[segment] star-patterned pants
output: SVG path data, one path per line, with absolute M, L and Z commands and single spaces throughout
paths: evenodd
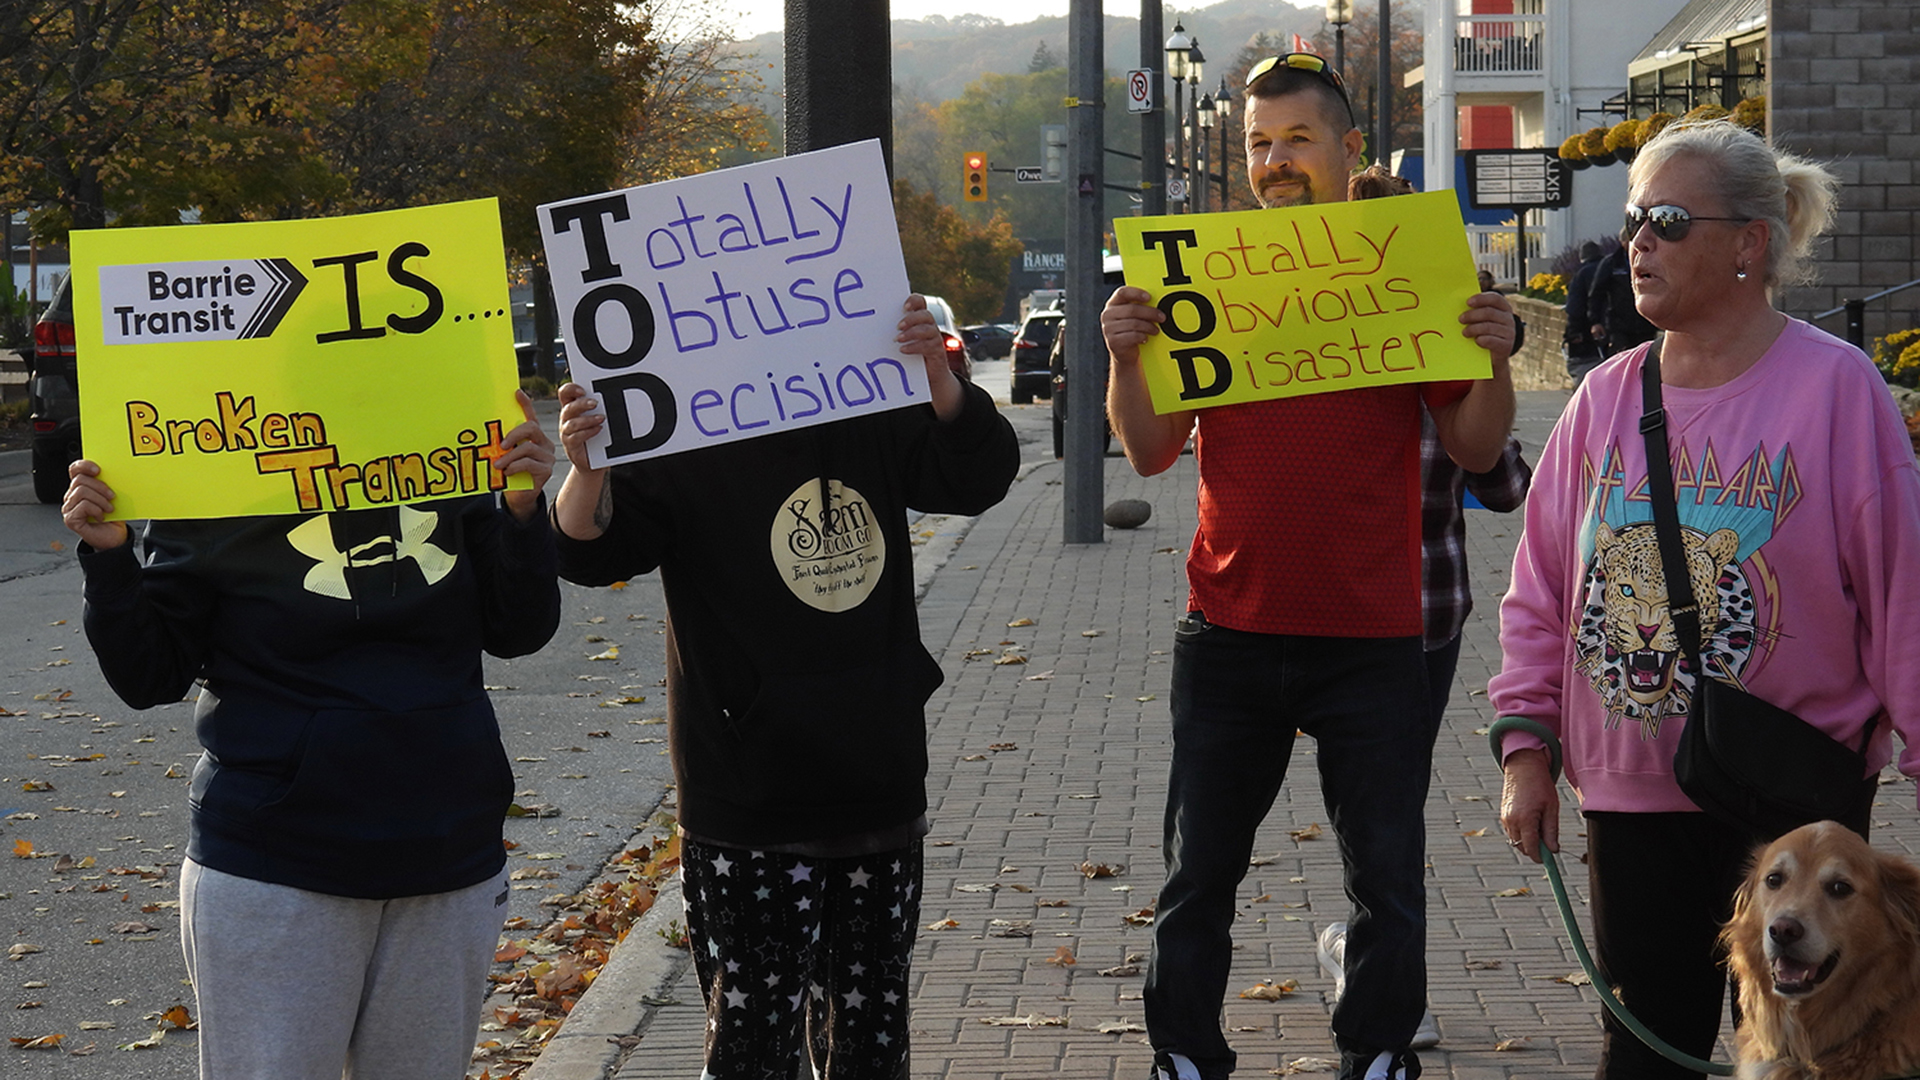
M 827 1080 L 906 1080 L 908 1072 L 908 973 L 918 918 L 923 849 L 919 841 L 899 849 L 859 857 L 819 858 L 711 845 L 683 838 L 682 862 L 689 939 L 708 1014 L 703 1080 L 793 1080 L 797 1075 Z

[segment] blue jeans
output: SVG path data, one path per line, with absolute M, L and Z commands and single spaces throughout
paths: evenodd
M 1345 890 L 1352 904 L 1346 948 L 1346 990 L 1334 1011 L 1332 1028 L 1343 1051 L 1400 1050 L 1408 1044 L 1425 1009 L 1424 804 L 1431 776 L 1432 710 L 1420 638 L 1348 639 L 1263 635 L 1213 626 L 1197 611 L 1181 619 L 1176 632 L 1171 701 L 1174 746 L 1164 833 L 1167 880 L 1161 891 L 1144 1002 L 1151 1044 L 1186 1055 L 1208 1080 L 1229 1074 L 1236 1060 L 1219 1026 L 1229 971 L 1237 889 L 1249 867 L 1255 834 L 1283 784 L 1297 728 L 1315 738 L 1324 798 L 1343 860 Z

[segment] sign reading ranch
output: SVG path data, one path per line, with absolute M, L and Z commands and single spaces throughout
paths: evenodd
M 1114 224 L 1127 284 L 1147 290 L 1168 317 L 1142 347 L 1143 368 L 1156 411 L 1166 413 L 1211 406 L 1401 383 L 1490 377 L 1491 367 L 1487 352 L 1462 335 L 1458 317 L 1477 288 L 1465 233 L 1453 192 L 1436 192 L 1354 202 L 1213 214 L 1117 219 Z
M 899 352 L 894 339 L 908 289 L 888 185 L 877 142 L 869 141 L 540 207 L 540 225 L 575 377 L 597 398 L 609 421 L 589 449 L 596 465 L 668 454 L 926 402 L 928 391 L 923 361 Z
M 116 492 L 116 518 L 185 518 L 346 510 L 501 490 L 510 484 L 490 468 L 505 431 L 520 421 L 498 208 L 492 199 L 333 219 L 84 231 L 72 235 L 77 346 L 86 449 Z

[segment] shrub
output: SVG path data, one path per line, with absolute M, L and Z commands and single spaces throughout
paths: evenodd
M 1560 146 L 1558 153 L 1562 159 L 1572 162 L 1583 162 L 1586 156 L 1583 146 L 1583 136 L 1579 134 L 1569 136 Z
M 1676 117 L 1670 113 L 1662 111 L 1653 113 L 1644 120 L 1641 136 L 1641 146 L 1649 142 L 1667 126 L 1675 121 Z
M 1581 148 L 1588 159 L 1605 158 L 1610 152 L 1606 144 L 1606 138 L 1609 129 L 1604 127 L 1595 127 L 1581 134 Z
M 1728 110 L 1717 104 L 1705 103 L 1695 107 L 1680 117 L 1682 122 L 1703 122 L 1726 119 L 1729 115 Z
M 1920 390 L 1920 328 L 1899 331 L 1873 340 L 1871 354 L 1874 364 L 1890 384 Z
M 1764 138 L 1766 134 L 1766 98 L 1762 95 L 1741 100 L 1735 107 L 1730 116 L 1731 121 Z
M 1564 304 L 1567 297 L 1568 278 L 1558 274 L 1543 272 L 1532 276 L 1520 290 L 1521 295 L 1558 304 Z

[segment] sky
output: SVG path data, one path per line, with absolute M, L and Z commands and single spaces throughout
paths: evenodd
M 893 19 L 917 19 L 936 14 L 951 18 L 963 13 L 978 14 L 998 19 L 1011 25 L 1043 17 L 1066 16 L 1069 6 L 1068 0 L 891 0 L 890 12 Z M 722 0 L 718 6 L 741 11 L 742 17 L 737 25 L 737 36 L 743 39 L 783 28 L 785 5 L 784 0 Z

